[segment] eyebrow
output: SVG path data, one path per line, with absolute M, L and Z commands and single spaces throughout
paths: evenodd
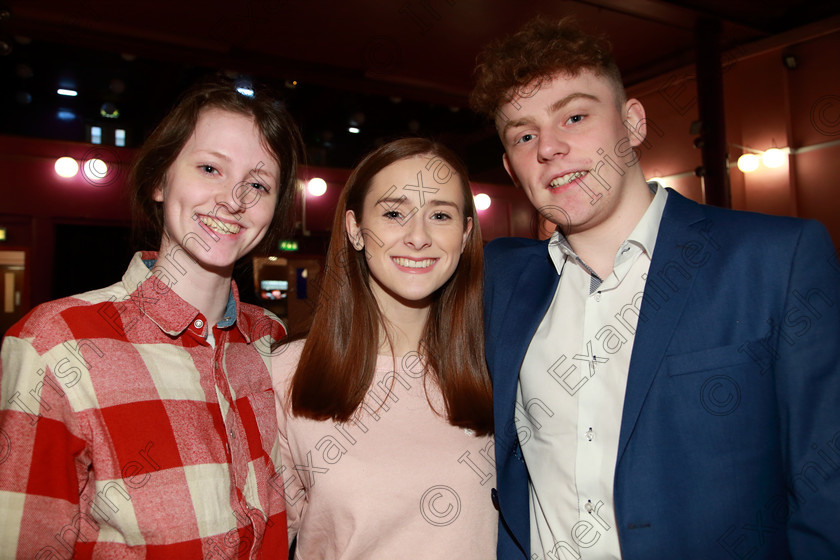
M 231 158 L 225 154 L 214 150 L 204 149 L 199 148 L 196 152 L 201 153 L 215 157 L 229 162 Z
M 600 102 L 600 98 L 591 94 L 580 92 L 574 92 L 560 99 L 549 106 L 547 112 L 550 114 L 557 112 L 573 101 L 580 99 L 585 99 Z M 515 120 L 509 120 L 502 129 L 502 137 L 506 134 L 509 129 L 524 126 L 533 123 L 533 119 L 529 116 L 524 118 Z
M 248 171 L 250 174 L 260 176 L 265 176 L 271 179 L 276 179 L 275 174 L 266 169 L 266 163 L 261 162 Z M 200 155 L 209 155 L 223 160 L 227 162 L 231 162 L 231 158 L 225 154 L 214 150 L 203 149 L 199 149 L 195 151 Z
M 383 204 L 390 208 L 391 207 L 398 206 L 408 202 L 408 198 L 404 195 L 400 197 L 391 197 L 379 199 L 376 204 Z M 461 209 L 457 204 L 451 201 L 438 199 L 432 199 L 427 201 L 426 206 L 444 206 L 451 207 L 457 210 Z
M 436 199 L 433 199 L 427 202 L 428 205 L 437 206 L 444 206 L 451 207 L 457 210 L 460 209 L 458 205 L 452 201 Z

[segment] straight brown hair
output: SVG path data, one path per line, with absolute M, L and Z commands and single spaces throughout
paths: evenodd
M 436 293 L 422 337 L 420 351 L 425 361 L 427 375 L 433 375 L 441 390 L 449 423 L 485 435 L 493 432 L 492 389 L 484 357 L 482 289 L 482 244 L 480 230 L 465 167 L 449 149 L 430 140 L 419 138 L 405 138 L 388 143 L 367 155 L 351 174 L 337 204 L 317 309 L 290 388 L 292 410 L 294 415 L 320 420 L 348 421 L 363 401 L 373 381 L 381 332 L 386 332 L 382 315 L 369 285 L 369 271 L 364 251 L 355 250 L 345 230 L 345 214 L 350 209 L 361 222 L 364 200 L 375 175 L 391 164 L 407 158 L 425 156 L 442 160 L 440 165 L 446 165 L 460 185 L 464 200 L 464 227 L 470 217 L 473 225 L 455 273 Z

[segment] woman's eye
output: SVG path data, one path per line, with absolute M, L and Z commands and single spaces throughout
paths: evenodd
M 452 219 L 450 215 L 444 212 L 435 212 L 431 217 L 435 220 L 442 220 L 440 221 Z
M 397 219 L 401 217 L 401 213 L 399 211 L 393 210 L 389 210 L 384 213 L 383 216 L 389 219 Z
M 210 174 L 216 173 L 214 172 L 218 171 L 211 165 L 203 164 L 198 167 L 205 173 Z
M 258 190 L 261 190 L 267 193 L 269 192 L 269 189 L 264 185 L 263 184 L 254 182 L 255 183 L 250 183 L 251 187 L 252 187 Z

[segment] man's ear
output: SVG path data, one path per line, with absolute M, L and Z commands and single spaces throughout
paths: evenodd
M 624 123 L 627 129 L 630 142 L 632 147 L 637 147 L 645 140 L 647 131 L 644 106 L 637 99 L 633 98 L 628 100 L 625 104 L 623 113 L 624 117 Z
M 356 220 L 354 212 L 351 209 L 345 212 L 345 230 L 349 240 L 353 246 L 358 251 L 364 250 L 364 240 L 361 231 L 361 229 Z
M 502 156 L 503 160 L 503 164 L 506 171 L 511 178 L 513 183 L 516 187 L 521 188 L 521 184 L 518 179 L 513 170 L 506 152 Z

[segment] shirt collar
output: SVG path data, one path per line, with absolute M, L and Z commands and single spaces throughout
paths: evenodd
M 646 184 L 654 197 L 647 209 L 622 246 L 626 243 L 631 243 L 637 245 L 652 259 L 659 228 L 667 197 L 667 190 L 654 180 Z M 567 257 L 577 260 L 590 274 L 594 275 L 593 271 L 581 260 L 572 248 L 567 239 L 558 228 L 553 232 L 548 245 L 549 254 L 559 275 L 561 273 Z
M 178 336 L 184 332 L 200 314 L 199 310 L 182 299 L 170 286 L 176 282 L 178 278 L 154 275 L 151 270 L 158 258 L 158 253 L 154 251 L 142 251 L 135 254 L 122 280 L 131 301 L 153 322 L 163 331 L 171 336 Z M 249 343 L 247 317 L 240 314 L 238 290 L 234 281 L 231 281 L 231 287 L 222 320 L 215 325 L 219 328 L 227 328 L 235 324 L 245 338 Z M 204 325 L 201 330 L 203 335 L 208 326 Z

